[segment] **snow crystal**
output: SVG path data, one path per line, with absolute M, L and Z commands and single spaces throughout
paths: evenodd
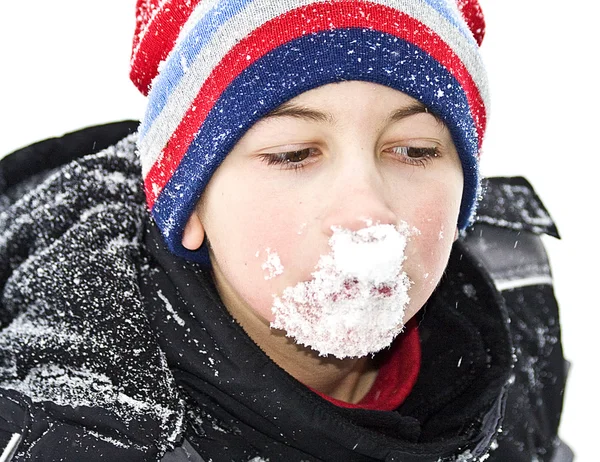
M 35 402 L 51 401 L 62 406 L 94 406 L 97 400 L 104 402 L 114 401 L 114 388 L 109 378 L 105 375 L 92 372 L 84 368 L 77 369 L 51 364 L 32 368 L 24 379 L 17 383 L 4 383 L 0 384 L 4 388 L 16 390 L 28 396 Z M 95 397 L 90 397 L 90 390 L 94 390 Z
M 261 266 L 263 270 L 268 271 L 268 273 L 264 278 L 265 280 L 269 280 L 283 273 L 284 268 L 281 262 L 280 258 L 276 252 L 272 252 L 270 248 L 266 248 L 267 256 L 267 260 Z
M 403 329 L 404 310 L 409 301 L 408 291 L 412 283 L 403 269 L 404 254 L 408 239 L 419 231 L 403 223 L 398 227 L 388 224 L 378 224 L 355 231 L 332 226 L 333 233 L 329 241 L 330 253 L 320 257 L 311 280 L 286 288 L 281 296 L 274 296 L 272 311 L 275 317 L 270 327 L 284 330 L 288 336 L 318 352 L 321 356 L 332 355 L 341 359 L 351 357 L 362 357 L 376 352 L 388 346 Z
M 180 57 L 180 65 L 183 72 L 183 73 L 187 73 L 187 72 L 189 68 L 189 64 L 185 55 L 181 54 Z
M 477 292 L 475 288 L 472 284 L 468 283 L 464 284 L 462 288 L 463 292 L 468 298 L 472 299 L 476 299 L 477 297 Z
M 158 290 L 157 293 L 158 297 L 165 303 L 165 307 L 168 312 L 173 319 L 174 320 L 181 326 L 185 326 L 185 322 L 178 314 L 174 309 L 170 302 L 169 301 L 164 295 L 161 290 Z
M 126 449 L 132 446 L 130 445 L 132 444 L 127 444 L 122 441 L 110 437 L 99 433 L 94 431 L 88 430 L 88 433 L 98 439 L 112 444 L 117 447 Z
M 474 460 L 474 456 L 472 454 L 470 450 L 468 450 L 456 457 L 456 462 L 463 462 L 472 461 Z

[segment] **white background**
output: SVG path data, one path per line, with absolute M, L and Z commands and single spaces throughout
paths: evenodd
M 600 393 L 598 389 L 600 304 L 598 300 L 600 249 L 598 236 L 600 131 L 600 81 L 597 62 L 600 56 L 599 9 L 594 0 L 480 0 L 487 18 L 487 35 L 482 48 L 489 71 L 492 89 L 492 114 L 482 160 L 483 173 L 487 175 L 523 175 L 531 181 L 553 216 L 563 237 L 562 241 L 546 240 L 556 281 L 556 291 L 561 307 L 565 353 L 573 363 L 566 396 L 561 435 L 577 452 L 579 461 L 599 461 L 597 446 Z M 31 0 L 3 2 L 0 13 L 0 153 L 6 153 L 32 142 L 89 125 L 129 118 L 141 118 L 145 102 L 128 79 L 128 63 L 134 23 L 134 0 Z

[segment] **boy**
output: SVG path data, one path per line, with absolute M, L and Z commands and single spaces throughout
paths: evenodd
M 483 17 L 476 2 L 366 1 L 174 1 L 139 1 L 131 78 L 150 101 L 138 133 L 129 122 L 93 128 L 57 141 L 62 158 L 43 156 L 58 149 L 52 144 L 35 145 L 2 161 L 6 183 L 3 199 L 3 299 L 0 376 L 0 423 L 6 460 L 325 460 L 570 460 L 569 451 L 556 436 L 564 377 L 558 322 L 546 260 L 535 233 L 557 233 L 550 219 L 528 184 L 520 179 L 490 181 L 473 231 L 458 239 L 471 220 L 479 191 L 478 154 L 485 129 L 487 86 L 477 47 L 483 36 Z M 136 153 L 141 158 L 142 193 Z M 45 163 L 31 169 L 32 157 Z

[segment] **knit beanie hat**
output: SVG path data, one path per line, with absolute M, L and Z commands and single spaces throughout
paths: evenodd
M 244 133 L 259 119 L 285 102 L 306 91 L 328 83 L 351 80 L 369 81 L 397 89 L 420 101 L 445 122 L 450 131 L 462 164 L 464 187 L 458 226 L 463 229 L 469 224 L 477 202 L 480 185 L 478 158 L 485 129 L 488 85 L 479 50 L 485 26 L 478 0 L 137 0 L 137 18 L 131 65 L 131 79 L 141 92 L 148 96 L 148 107 L 139 129 L 138 149 L 141 160 L 147 203 L 168 247 L 175 255 L 205 263 L 209 261 L 206 246 L 195 252 L 185 249 L 181 243 L 184 228 L 211 176 Z

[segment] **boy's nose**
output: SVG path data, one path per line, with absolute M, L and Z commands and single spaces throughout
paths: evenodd
M 376 224 L 398 224 L 398 218 L 386 199 L 385 186 L 376 172 L 356 171 L 350 174 L 342 174 L 338 176 L 327 193 L 322 222 L 323 232 L 330 237 L 332 233 L 332 227 L 340 227 L 354 231 Z

